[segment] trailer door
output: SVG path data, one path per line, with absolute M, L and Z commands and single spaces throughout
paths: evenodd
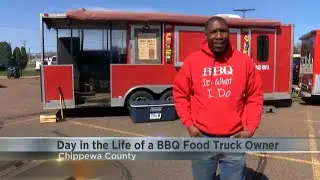
M 255 64 L 256 69 L 259 71 L 262 79 L 263 85 L 263 90 L 267 99 L 272 98 L 272 100 L 274 95 L 275 89 L 275 50 L 276 46 L 275 42 L 275 35 L 276 31 L 273 29 L 252 29 L 251 32 L 251 55 L 253 60 Z
M 73 69 L 73 65 L 42 65 L 41 70 L 42 75 L 41 80 L 42 98 L 44 109 L 60 109 L 61 107 L 66 108 L 75 108 L 74 88 Z M 60 103 L 60 94 L 61 96 L 61 103 Z

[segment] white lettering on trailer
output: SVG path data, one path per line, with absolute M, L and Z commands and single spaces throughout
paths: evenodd
M 270 66 L 268 65 L 263 65 L 259 64 L 257 65 L 256 63 L 255 67 L 257 70 L 261 70 L 265 71 L 270 70 Z

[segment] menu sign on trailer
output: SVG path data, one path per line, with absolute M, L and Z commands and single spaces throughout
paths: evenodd
M 140 60 L 156 60 L 157 58 L 157 38 L 156 33 L 139 33 L 138 36 L 138 56 Z

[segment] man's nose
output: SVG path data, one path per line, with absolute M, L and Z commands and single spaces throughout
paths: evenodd
M 217 30 L 217 34 L 216 38 L 223 38 L 223 36 L 222 32 L 218 31 Z

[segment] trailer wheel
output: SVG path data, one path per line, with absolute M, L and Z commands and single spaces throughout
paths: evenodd
M 154 97 L 149 93 L 145 91 L 138 91 L 136 92 L 131 95 L 130 96 L 128 99 L 127 104 L 132 101 L 143 101 L 154 100 Z
M 172 90 L 165 92 L 160 98 L 160 100 L 173 100 L 173 94 Z

